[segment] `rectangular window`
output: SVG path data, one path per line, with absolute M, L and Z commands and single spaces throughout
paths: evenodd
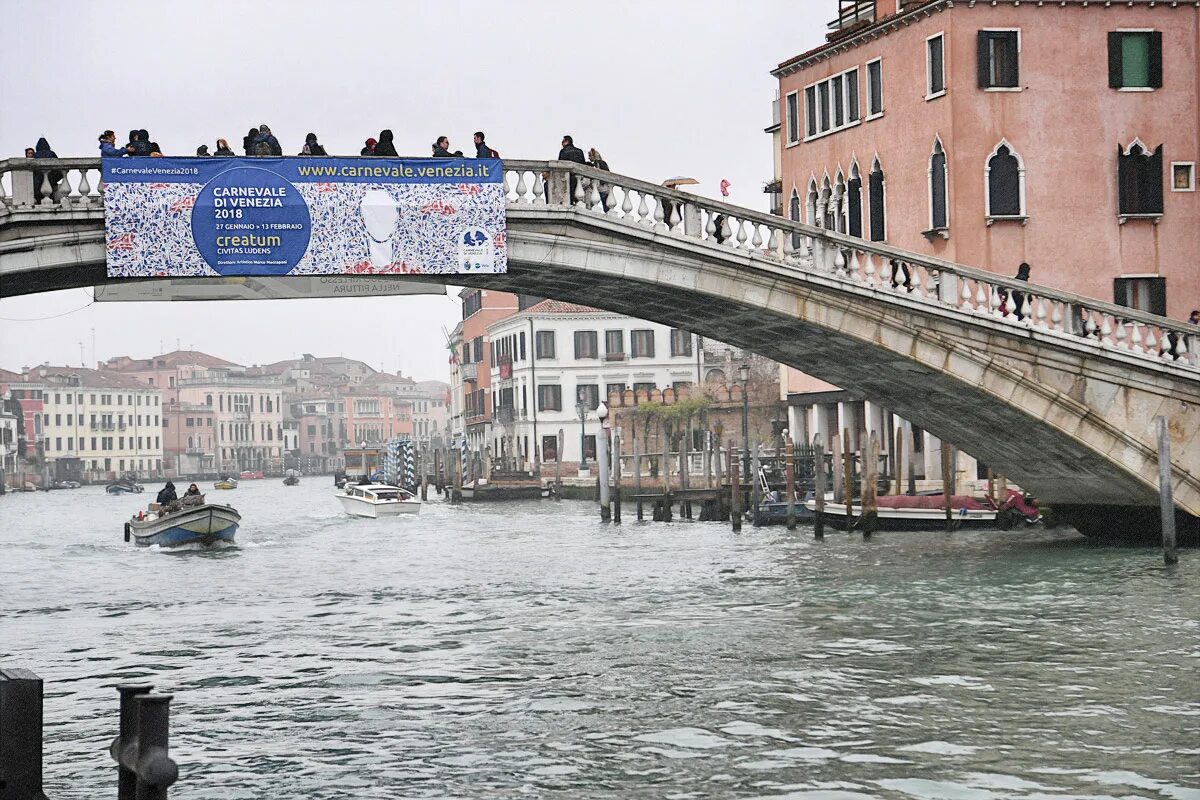
M 1158 31 L 1117 31 L 1108 33 L 1109 88 L 1133 90 L 1146 90 L 1162 88 L 1162 33 Z
M 472 342 L 472 352 L 474 363 L 481 363 L 484 359 L 483 336 L 476 336 Z
M 557 436 L 542 436 L 542 461 L 556 462 L 558 459 L 558 440 Z
M 590 410 L 594 410 L 598 407 L 600 399 L 599 392 L 599 386 L 596 384 L 579 384 L 577 387 L 576 398 L 577 402 L 582 403 Z
M 625 356 L 624 337 L 624 331 L 619 329 L 617 330 L 606 330 L 605 335 L 606 346 L 605 348 L 606 360 L 613 361 L 617 361 L 624 360 Z
M 1166 291 L 1165 278 L 1157 277 L 1140 277 L 1136 278 L 1114 278 L 1114 300 L 1115 304 L 1162 316 L 1166 316 Z
M 882 69 L 882 61 L 878 59 L 867 64 L 867 104 L 868 118 L 882 114 L 884 109 L 883 102 Z
M 1020 32 L 1016 30 L 980 30 L 977 34 L 978 88 L 1019 88 L 1019 66 Z
M 1188 192 L 1195 191 L 1196 187 L 1195 176 L 1195 162 L 1173 162 L 1171 165 L 1171 185 L 1172 191 L 1179 192 Z M 68 415 L 68 424 L 70 421 L 70 415 Z
M 787 143 L 792 144 L 797 143 L 800 139 L 798 108 L 798 96 L 796 92 L 791 92 L 786 97 L 786 107 Z
M 594 461 L 596 457 L 596 436 L 591 434 L 583 436 L 583 446 L 584 450 L 583 454 L 583 458 L 586 462 L 590 460 Z
M 537 389 L 538 403 L 538 411 L 562 411 L 561 392 L 561 387 L 557 385 L 539 385 Z
M 650 358 L 654 357 L 654 331 L 651 329 L 631 330 L 631 356 L 634 358 Z
M 598 339 L 596 331 L 576 331 L 574 334 L 574 354 L 576 359 L 594 359 L 599 357 L 598 350 Z
M 815 86 L 810 86 L 805 91 L 806 121 L 806 136 L 811 137 L 816 135 L 818 131 L 817 120 L 816 99 L 816 91 Z
M 526 336 L 524 332 L 521 332 L 519 336 L 519 360 L 523 361 L 527 359 L 526 342 Z
M 944 49 L 944 41 L 943 34 L 939 33 L 926 39 L 927 49 L 927 100 L 939 96 L 945 92 Z
M 480 310 L 482 305 L 481 290 L 468 290 L 463 297 L 463 319 L 466 319 Z
M 826 81 L 817 85 L 818 103 L 819 131 L 823 133 L 830 130 L 829 86 Z
M 534 335 L 534 342 L 535 358 L 540 359 L 552 359 L 556 358 L 555 336 L 555 331 L 537 331 Z
M 672 329 L 670 335 L 671 356 L 692 356 L 692 337 L 690 333 L 679 329 Z
M 830 95 L 832 99 L 833 121 L 833 127 L 839 128 L 843 126 L 845 122 L 845 110 L 843 100 L 843 80 L 842 76 L 837 76 L 831 79 L 830 86 Z

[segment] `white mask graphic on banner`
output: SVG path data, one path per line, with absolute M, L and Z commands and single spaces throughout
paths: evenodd
M 360 210 L 369 238 L 368 244 L 371 263 L 373 267 L 382 268 L 390 265 L 394 262 L 392 242 L 399 218 L 399 210 L 397 200 L 386 191 L 378 189 L 370 189 L 364 195 L 361 202 Z

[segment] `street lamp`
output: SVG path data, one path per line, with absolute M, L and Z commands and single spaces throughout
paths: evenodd
M 579 417 L 581 425 L 581 440 L 580 471 L 583 472 L 587 470 L 585 454 L 585 425 L 587 413 L 590 409 L 584 399 L 580 398 L 576 406 L 576 411 Z
M 743 448 L 742 458 L 743 464 L 743 475 L 748 478 L 750 474 L 750 463 L 748 429 L 748 413 L 749 409 L 748 396 L 748 382 L 750 370 L 749 364 L 744 362 L 738 366 L 738 378 L 742 385 L 742 426 Z

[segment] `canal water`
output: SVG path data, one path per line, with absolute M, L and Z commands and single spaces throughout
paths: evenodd
M 153 495 L 108 497 L 98 488 L 0 497 L 0 665 L 31 667 L 46 680 L 46 780 L 52 798 L 95 798 L 115 791 L 115 773 L 106 751 L 117 722 L 117 682 L 149 682 L 172 693 L 172 751 L 182 770 L 173 798 L 758 798 L 978 800 L 997 798 L 1200 798 L 1200 554 L 1184 551 L 1178 568 L 1164 568 L 1158 550 L 1093 548 L 1068 532 L 878 534 L 873 541 L 834 532 L 814 543 L 810 529 L 746 528 L 739 536 L 718 523 L 599 524 L 592 504 L 572 501 L 453 507 L 430 501 L 419 518 L 378 521 L 345 518 L 323 476 L 290 489 L 271 479 L 208 495 L 235 504 L 244 516 L 236 550 L 176 553 L 124 544 L 121 523 Z

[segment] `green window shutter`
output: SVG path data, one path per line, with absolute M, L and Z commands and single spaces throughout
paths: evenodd
M 1108 50 L 1109 84 L 1110 88 L 1118 89 L 1122 87 L 1122 35 L 1117 32 L 1108 32 Z
M 1142 33 L 1123 34 L 1121 39 L 1122 73 L 1122 87 L 1150 87 L 1150 36 Z
M 978 71 L 977 84 L 979 88 L 987 88 L 991 87 L 990 78 L 989 39 L 988 32 L 980 30 L 977 34 L 977 67 Z

